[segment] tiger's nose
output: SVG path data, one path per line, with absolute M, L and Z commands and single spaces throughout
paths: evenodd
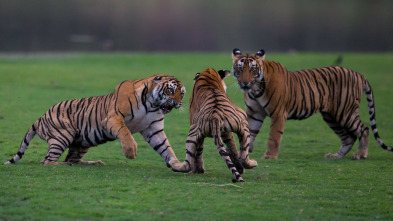
M 251 88 L 253 84 L 253 82 L 239 81 L 239 84 L 242 89 L 251 89 Z

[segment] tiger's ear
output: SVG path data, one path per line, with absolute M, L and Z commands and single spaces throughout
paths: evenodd
M 199 77 L 200 73 L 197 73 L 194 78 L 194 81 Z
M 230 71 L 228 70 L 219 70 L 218 72 L 221 78 L 222 79 L 223 79 L 227 76 L 230 75 Z
M 162 79 L 162 76 L 158 76 L 154 78 L 155 83 L 159 83 Z
M 259 50 L 256 54 L 259 58 L 257 59 L 261 61 L 265 59 L 265 51 L 263 49 Z
M 234 49 L 233 49 L 232 53 L 233 63 L 239 56 L 240 55 L 243 53 L 239 50 L 241 49 L 236 48 Z

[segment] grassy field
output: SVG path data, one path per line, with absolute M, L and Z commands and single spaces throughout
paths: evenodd
M 287 121 L 278 160 L 263 160 L 259 158 L 265 153 L 270 120 L 266 120 L 250 158 L 258 160 L 259 166 L 243 174 L 246 183 L 231 184 L 232 176 L 216 150 L 212 139 L 205 140 L 205 174 L 192 175 L 172 172 L 157 153 L 138 134 L 134 135 L 138 145 L 138 157 L 133 161 L 124 157 L 118 140 L 90 149 L 84 160 L 103 160 L 108 165 L 102 166 L 41 166 L 40 162 L 47 152 L 47 144 L 36 136 L 22 160 L 14 165 L 0 166 L 0 220 L 203 220 L 393 220 L 393 153 L 382 150 L 370 134 L 369 159 L 357 161 L 350 160 L 358 145 L 342 160 L 325 159 L 323 154 L 336 152 L 340 145 L 340 140 L 318 115 L 303 121 Z M 188 91 L 184 100 L 184 111 L 174 110 L 165 118 L 166 133 L 179 160 L 185 160 L 185 142 L 188 132 L 188 101 L 195 74 L 208 67 L 219 69 L 231 69 L 231 54 L 196 54 L 72 54 L 0 55 L 0 163 L 5 162 L 14 156 L 23 137 L 32 123 L 46 112 L 53 104 L 65 100 L 111 93 L 116 85 L 126 79 L 137 79 L 159 73 L 173 75 L 182 81 Z M 393 103 L 393 54 L 344 54 L 342 65 L 364 74 L 373 87 L 375 97 L 377 125 L 382 139 L 389 145 L 393 145 L 393 121 L 392 117 Z M 338 54 L 276 54 L 267 54 L 267 59 L 278 61 L 291 70 L 311 68 L 332 65 Z M 242 95 L 233 78 L 226 78 L 228 94 L 240 107 L 244 108 Z M 364 95 L 361 107 L 361 118 L 369 126 L 368 111 Z

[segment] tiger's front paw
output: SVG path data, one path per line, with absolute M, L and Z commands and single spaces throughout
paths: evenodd
M 335 159 L 339 159 L 343 158 L 343 156 L 336 153 L 335 154 L 329 153 L 325 155 L 325 158 Z
M 206 171 L 205 170 L 203 165 L 199 165 L 195 166 L 195 167 L 192 171 L 192 173 L 197 174 L 202 174 Z
M 247 159 L 245 160 L 241 160 L 241 162 L 242 166 L 246 169 L 251 169 L 257 166 L 258 165 L 257 161 L 251 159 Z
M 123 146 L 123 152 L 125 156 L 129 159 L 135 159 L 137 155 L 137 146 L 135 142 L 134 145 L 127 146 Z
M 263 159 L 276 159 L 279 157 L 276 155 L 274 156 L 270 154 L 266 153 L 265 153 L 262 158 Z
M 354 160 L 367 159 L 367 154 L 361 153 L 357 153 L 359 152 L 355 153 L 352 155 L 352 160 Z
M 128 150 L 130 151 L 125 151 L 124 154 L 128 159 L 135 159 L 137 154 L 136 150 Z
M 205 171 L 204 166 L 204 162 L 202 158 L 197 159 L 195 160 L 193 168 L 192 173 L 196 174 L 200 173 L 198 174 L 203 174 Z
M 171 167 L 174 172 L 182 172 L 186 173 L 191 171 L 192 169 L 188 162 L 189 161 L 182 162 L 184 163 L 181 163 L 177 161 L 178 162 L 170 162 Z
M 174 158 L 171 158 L 166 164 L 168 168 L 173 168 L 171 169 L 175 168 L 178 169 L 181 167 L 182 163 L 180 163 L 178 159 Z

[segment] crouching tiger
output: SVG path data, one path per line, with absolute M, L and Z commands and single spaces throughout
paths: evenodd
M 242 175 L 244 168 L 249 169 L 257 166 L 257 161 L 249 159 L 248 153 L 249 143 L 249 134 L 246 116 L 243 110 L 236 106 L 225 93 L 225 85 L 223 78 L 231 73 L 228 71 L 219 71 L 209 68 L 196 75 L 194 80 L 195 82 L 191 96 L 189 106 L 190 121 L 191 125 L 186 144 L 186 160 L 178 166 L 171 168 L 175 171 L 182 172 L 204 173 L 204 164 L 202 155 L 204 140 L 205 137 L 213 137 L 215 145 L 217 146 L 219 153 L 226 163 L 228 167 L 235 177 L 234 182 L 243 182 Z M 240 142 L 240 157 L 236 147 L 233 132 L 237 134 Z M 224 149 L 223 141 L 226 145 L 226 149 Z
M 173 107 L 177 108 L 181 106 L 185 90 L 181 83 L 174 77 L 162 75 L 157 75 L 145 79 L 124 81 L 116 87 L 113 93 L 103 96 L 98 96 L 61 102 L 52 107 L 31 126 L 24 138 L 16 155 L 4 164 L 16 163 L 21 159 L 34 136 L 38 134 L 40 138 L 48 142 L 49 150 L 41 164 L 105 164 L 101 161 L 82 161 L 82 157 L 86 154 L 90 147 L 117 139 L 120 141 L 125 156 L 130 159 L 134 159 L 137 154 L 137 145 L 131 133 L 140 132 L 144 138 L 165 161 L 169 167 L 179 162 L 174 153 L 164 132 L 164 114 L 169 113 Z M 56 162 L 68 146 L 68 154 L 64 162 Z
M 335 66 L 290 72 L 282 65 L 276 62 L 264 60 L 265 51 L 261 50 L 254 54 L 242 54 L 239 49 L 234 49 L 232 54 L 233 62 L 233 74 L 244 94 L 251 139 L 250 152 L 252 151 L 253 143 L 259 131 L 266 116 L 271 117 L 270 132 L 266 151 L 263 158 L 277 158 L 280 144 L 284 129 L 286 119 L 305 119 L 318 112 L 322 114 L 323 119 L 340 138 L 342 143 L 341 147 L 336 154 L 327 153 L 326 158 L 342 158 L 350 151 L 355 141 L 359 138 L 359 146 L 357 152 L 353 154 L 352 159 L 364 159 L 368 156 L 369 130 L 361 121 L 359 115 L 359 106 L 363 90 L 367 98 L 372 131 L 378 143 L 385 149 L 392 151 L 391 147 L 386 146 L 380 138 L 376 127 L 374 101 L 371 86 L 364 76 L 346 68 Z

